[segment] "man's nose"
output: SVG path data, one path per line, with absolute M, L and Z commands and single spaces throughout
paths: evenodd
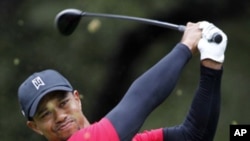
M 55 120 L 57 123 L 62 122 L 67 118 L 67 114 L 66 113 L 63 109 L 57 108 L 54 109 L 55 115 Z

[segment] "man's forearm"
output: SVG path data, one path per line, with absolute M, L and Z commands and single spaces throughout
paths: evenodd
M 201 67 L 201 77 L 199 87 L 197 90 L 188 114 L 183 124 L 179 126 L 168 128 L 164 128 L 164 139 L 167 141 L 177 141 L 181 140 L 186 141 L 192 140 L 193 141 L 212 141 L 215 133 L 219 117 L 220 107 L 220 87 L 222 72 L 222 70 L 218 70 L 212 69 L 202 66 Z

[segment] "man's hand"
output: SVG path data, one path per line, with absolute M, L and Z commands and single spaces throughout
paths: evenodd
M 201 30 L 202 28 L 202 37 L 199 42 L 198 44 L 198 48 L 200 52 L 201 56 L 201 58 L 200 56 L 201 61 L 207 59 L 212 60 L 218 63 L 223 63 L 224 61 L 224 54 L 227 44 L 227 37 L 225 33 L 221 30 L 211 23 L 204 21 L 199 23 L 201 24 L 199 26 Z M 217 33 L 220 34 L 222 37 L 222 41 L 219 43 L 208 41 L 211 40 L 213 35 Z
M 186 28 L 181 40 L 181 43 L 185 44 L 190 50 L 193 53 L 191 54 L 196 54 L 194 53 L 198 52 L 197 46 L 202 36 L 202 33 L 200 28 L 199 27 L 199 23 L 193 23 L 189 22 L 186 24 Z

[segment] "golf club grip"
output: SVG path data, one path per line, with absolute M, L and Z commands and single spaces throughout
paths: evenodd
M 156 20 L 149 19 L 137 17 L 129 16 L 120 15 L 110 14 L 98 13 L 82 12 L 82 15 L 80 16 L 98 17 L 110 18 L 119 19 L 129 20 L 133 21 L 137 21 L 143 23 L 145 23 L 158 26 L 175 30 L 182 32 L 184 32 L 186 27 L 187 26 L 182 25 L 172 24 L 173 23 L 164 22 Z M 212 42 L 214 42 L 218 44 L 222 41 L 222 37 L 219 33 L 215 33 L 210 40 L 207 41 Z

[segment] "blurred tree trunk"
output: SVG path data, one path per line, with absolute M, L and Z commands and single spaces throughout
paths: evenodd
M 162 28 L 145 25 L 140 26 L 130 30 L 123 34 L 117 46 L 117 52 L 115 52 L 111 63 L 110 64 L 108 73 L 106 77 L 107 82 L 103 86 L 99 93 L 93 108 L 92 112 L 89 117 L 90 121 L 95 121 L 106 115 L 120 100 L 125 93 L 128 86 L 131 82 L 131 74 L 133 63 L 139 57 L 147 50 L 150 44 L 154 42 L 154 40 L 161 36 L 170 36 L 175 31 L 167 30 L 163 30 Z M 186 22 L 190 21 L 194 22 L 198 21 L 205 20 L 215 23 L 222 19 L 229 19 L 240 14 L 245 14 L 247 10 L 247 0 L 241 0 L 236 2 L 232 0 L 223 2 L 217 1 L 208 1 L 202 2 L 190 0 L 182 2 L 184 4 L 180 4 L 179 9 L 177 9 L 171 13 L 168 11 L 154 14 L 157 16 L 153 16 L 152 19 L 167 21 L 178 24 L 186 24 Z

